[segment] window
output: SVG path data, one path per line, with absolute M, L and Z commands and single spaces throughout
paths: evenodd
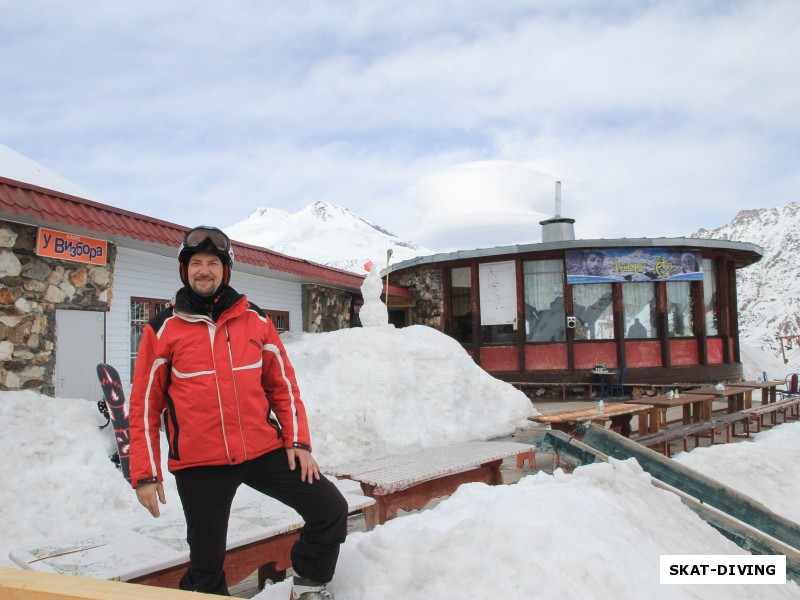
M 289 313 L 285 311 L 273 311 L 265 310 L 265 312 L 272 322 L 279 334 L 283 333 L 289 329 Z
M 718 321 L 719 307 L 719 300 L 717 290 L 717 281 L 715 264 L 712 259 L 703 259 L 703 281 L 705 310 L 706 334 L 710 336 L 719 335 L 719 325 Z
M 515 262 L 510 260 L 490 263 L 481 263 L 478 268 L 481 332 L 482 344 L 512 344 L 518 341 L 517 328 L 517 308 L 518 302 L 517 295 L 516 266 Z
M 525 326 L 526 342 L 564 342 L 566 338 L 566 321 L 564 303 L 564 269 L 562 260 L 524 261 L 523 272 L 525 304 Z
M 453 337 L 462 343 L 472 343 L 471 281 L 471 267 L 452 268 L 450 273 L 451 279 L 450 301 L 452 324 L 451 329 Z
M 668 312 L 669 337 L 692 337 L 694 332 L 693 323 L 693 316 L 691 294 L 691 282 L 687 281 L 668 281 L 666 284 L 666 289 Z
M 575 339 L 614 339 L 614 323 L 612 303 L 612 288 L 610 283 L 578 284 L 572 286 L 573 311 L 576 318 Z
M 623 300 L 623 316 L 627 338 L 657 338 L 657 310 L 655 292 L 655 284 L 648 282 L 634 282 L 622 284 Z
M 145 326 L 156 314 L 164 309 L 169 305 L 169 301 L 163 300 L 140 298 L 131 298 L 130 319 L 131 334 L 130 335 L 130 361 L 131 377 L 134 371 L 135 360 L 137 355 L 143 331 Z

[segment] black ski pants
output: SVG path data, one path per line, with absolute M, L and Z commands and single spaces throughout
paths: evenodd
M 340 544 L 344 542 L 347 530 L 347 503 L 335 485 L 323 476 L 311 484 L 301 480 L 299 463 L 293 471 L 289 469 L 286 450 L 279 449 L 238 465 L 194 467 L 178 470 L 174 473 L 187 524 L 187 539 L 190 549 L 190 566 L 180 582 L 180 589 L 224 595 L 228 595 L 227 583 L 223 569 L 228 525 L 232 502 L 237 488 L 244 484 L 295 509 L 306 522 L 291 552 L 292 565 L 296 574 L 325 584 L 332 579 L 338 557 Z

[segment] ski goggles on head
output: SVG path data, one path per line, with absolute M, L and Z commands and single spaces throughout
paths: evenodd
M 231 248 L 230 241 L 227 235 L 218 228 L 212 227 L 201 226 L 193 229 L 186 233 L 183 240 L 182 249 L 195 250 L 215 250 L 221 253 L 230 253 Z

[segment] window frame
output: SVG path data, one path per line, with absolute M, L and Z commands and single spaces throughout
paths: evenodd
M 290 331 L 290 315 L 289 311 L 281 311 L 264 309 L 265 314 L 269 317 L 278 333 L 281 334 L 287 331 Z
M 129 306 L 129 317 L 128 322 L 130 338 L 129 351 L 130 368 L 131 377 L 134 371 L 135 364 L 143 331 L 148 322 L 157 314 L 169 306 L 171 302 L 170 300 L 131 296 Z M 146 308 L 144 317 L 141 319 L 134 319 L 134 303 L 143 304 Z

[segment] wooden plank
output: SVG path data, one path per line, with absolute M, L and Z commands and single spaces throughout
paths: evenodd
M 0 568 L 0 598 L 11 600 L 183 600 L 197 599 L 196 593 L 191 592 L 133 584 L 116 581 L 103 580 L 9 568 Z
M 372 485 L 377 494 L 394 492 L 432 479 L 449 475 L 465 470 L 476 469 L 487 463 L 521 455 L 532 457 L 533 446 L 516 442 L 478 441 L 461 443 L 442 447 L 432 448 L 355 463 L 322 468 L 327 474 Z
M 644 470 L 660 480 L 735 518 L 756 528 L 796 549 L 800 549 L 800 525 L 774 513 L 761 503 L 725 485 L 671 460 L 635 442 L 607 430 L 590 424 L 583 427 L 583 442 L 602 452 L 619 459 L 636 458 Z
M 697 499 L 654 477 L 652 485 L 676 494 L 684 504 L 723 535 L 745 550 L 755 555 L 775 555 L 782 554 L 787 557 L 787 578 L 800 583 L 800 551 L 793 548 L 746 523 L 701 502 Z M 576 466 L 608 461 L 608 455 L 561 432 L 551 431 L 546 434 L 543 442 L 553 447 L 560 461 Z

